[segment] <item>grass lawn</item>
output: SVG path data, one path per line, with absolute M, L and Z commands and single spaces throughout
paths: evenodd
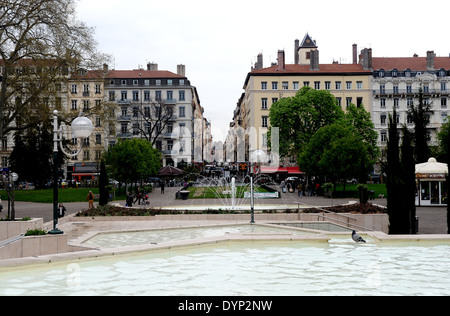
M 41 190 L 19 190 L 15 191 L 15 201 L 25 202 L 46 203 L 53 203 L 53 189 L 43 189 Z M 60 203 L 81 202 L 87 201 L 86 199 L 87 195 L 90 190 L 95 194 L 99 194 L 99 188 L 87 188 L 83 189 L 58 189 L 58 199 Z M 7 201 L 8 197 L 5 191 L 0 191 L 0 196 L 3 201 Z M 125 199 L 125 195 L 121 196 L 116 196 L 116 199 Z
M 344 190 L 344 186 L 343 184 L 339 184 L 336 188 L 336 192 L 334 195 L 335 197 L 346 198 L 359 198 L 358 184 L 346 184 L 345 188 L 345 192 Z M 379 194 L 384 195 L 384 198 L 388 197 L 387 196 L 386 184 L 367 184 L 368 190 L 370 191 L 374 191 L 375 193 L 375 198 L 378 198 Z
M 222 194 L 222 189 L 219 187 L 210 188 L 212 187 L 191 187 L 187 190 L 190 190 L 189 199 L 206 199 L 227 198 L 231 198 L 231 195 L 226 195 Z M 243 198 L 246 191 L 250 192 L 250 188 L 237 186 L 236 189 L 236 198 Z M 255 193 L 259 193 L 268 192 L 268 191 L 260 187 L 255 187 Z

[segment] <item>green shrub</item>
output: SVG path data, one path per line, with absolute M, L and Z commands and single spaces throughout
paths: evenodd
M 46 235 L 47 233 L 47 232 L 43 230 L 38 228 L 39 229 L 33 229 L 27 230 L 27 233 L 26 231 L 25 236 L 39 236 Z

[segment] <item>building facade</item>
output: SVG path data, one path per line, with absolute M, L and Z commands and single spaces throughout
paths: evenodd
M 185 74 L 185 65 L 179 65 L 176 74 L 169 71 L 158 70 L 158 64 L 148 64 L 147 69 L 125 70 L 115 70 L 109 71 L 105 81 L 105 94 L 107 101 L 116 105 L 116 126 L 110 130 L 115 130 L 115 136 L 110 138 L 110 146 L 120 139 L 143 138 L 148 140 L 163 153 L 163 165 L 181 166 L 192 163 L 202 155 L 194 155 L 196 150 L 201 150 L 203 138 L 198 136 L 202 135 L 203 112 L 196 88 L 191 85 Z
M 428 113 L 429 120 L 428 133 L 430 144 L 434 144 L 436 140 L 436 135 L 442 125 L 447 119 L 450 112 L 449 104 L 450 98 L 450 57 L 437 57 L 433 51 L 428 51 L 426 57 L 420 57 L 416 54 L 412 57 L 397 58 L 387 57 L 374 57 L 370 60 L 373 70 L 373 82 L 374 96 L 372 118 L 379 136 L 378 145 L 383 150 L 387 144 L 388 117 L 392 114 L 395 107 L 397 115 L 396 120 L 399 126 L 405 124 L 412 129 L 414 125 L 408 111 L 411 105 L 417 105 L 419 101 L 419 96 L 422 91 L 424 103 L 429 105 L 430 109 Z
M 65 139 L 69 141 L 66 149 L 74 155 L 82 145 L 82 150 L 76 157 L 68 158 L 63 177 L 76 180 L 91 179 L 98 175 L 100 162 L 103 154 L 109 147 L 121 139 L 142 138 L 149 140 L 162 154 L 162 165 L 182 166 L 193 163 L 202 164 L 208 147 L 204 142 L 205 138 L 211 138 L 211 123 L 203 117 L 204 110 L 200 103 L 200 99 L 196 87 L 192 86 L 185 75 L 185 65 L 177 65 L 177 73 L 158 69 L 158 64 L 148 64 L 147 69 L 127 70 L 109 70 L 106 64 L 102 70 L 88 71 L 82 69 L 68 75 L 53 90 L 53 94 L 39 99 L 47 104 L 50 110 L 58 109 L 61 122 L 70 122 L 79 115 L 87 116 L 93 123 L 94 131 L 90 137 L 82 140 L 73 138 L 69 128 L 63 129 Z M 14 132 L 3 135 L 0 157 L 3 169 L 9 167 L 9 157 L 14 147 Z
M 233 142 L 235 154 L 228 154 L 239 161 L 248 161 L 253 151 L 258 149 L 267 150 L 267 133 L 270 126 L 269 112 L 272 105 L 282 98 L 294 96 L 302 87 L 307 86 L 320 90 L 326 90 L 335 96 L 338 103 L 344 111 L 349 104 L 354 104 L 359 107 L 363 107 L 370 112 L 373 101 L 372 71 L 358 63 L 348 64 L 333 63 L 329 64 L 319 64 L 319 51 L 315 41 L 307 34 L 301 44 L 296 39 L 295 44 L 295 64 L 286 64 L 284 51 L 278 51 L 278 63 L 264 69 L 261 53 L 258 57 L 258 61 L 247 76 L 244 85 L 244 92 L 238 102 L 230 127 L 233 131 L 228 134 L 227 145 Z M 245 145 L 238 143 L 237 130 L 242 130 L 245 134 Z M 244 147 L 245 157 L 237 157 Z
M 68 129 L 66 138 L 71 140 L 73 147 L 72 154 L 77 153 L 77 147 L 82 146 L 83 149 L 78 156 L 72 157 L 67 161 L 66 178 L 80 181 L 84 179 L 91 179 L 99 174 L 99 169 L 101 159 L 104 152 L 108 148 L 109 140 L 111 136 L 109 132 L 111 124 L 115 124 L 112 115 L 114 112 L 114 106 L 108 103 L 105 97 L 105 90 L 104 88 L 105 78 L 108 72 L 106 64 L 103 70 L 93 71 L 79 70 L 78 74 L 71 77 L 68 84 L 66 115 L 71 119 L 81 114 L 87 117 L 93 122 L 94 130 L 91 136 L 82 140 L 74 139 Z

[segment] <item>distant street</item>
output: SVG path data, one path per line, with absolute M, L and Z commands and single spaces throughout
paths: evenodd
M 447 234 L 447 212 L 445 207 L 417 207 L 417 215 L 420 219 L 419 226 L 419 234 Z M 332 199 L 320 197 L 298 197 L 296 193 L 287 193 L 282 195 L 282 199 L 261 200 L 255 199 L 255 205 L 276 205 L 325 206 L 345 204 L 355 199 Z M 219 200 L 211 199 L 190 200 L 184 201 L 175 199 L 175 193 L 180 188 L 166 188 L 163 195 L 158 187 L 149 197 L 150 203 L 150 207 L 198 206 L 204 206 L 223 205 Z M 24 217 L 43 218 L 45 223 L 53 221 L 53 204 L 46 204 L 23 202 L 16 202 L 16 217 L 20 218 Z M 66 203 L 62 202 L 65 206 L 67 210 L 66 215 L 73 214 L 88 207 L 88 202 Z M 4 218 L 7 213 L 8 201 L 2 201 L 3 206 L 3 210 L 0 217 Z M 386 204 L 386 199 L 377 199 L 372 203 L 385 206 Z M 125 206 L 125 201 L 118 201 L 119 204 Z

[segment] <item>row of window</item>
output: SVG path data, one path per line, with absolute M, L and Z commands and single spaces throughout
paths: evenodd
M 387 125 L 388 117 L 388 115 L 386 114 L 380 114 L 380 124 L 383 125 Z M 448 113 L 444 112 L 440 114 L 441 122 L 441 123 L 445 123 L 446 122 L 448 117 Z M 413 124 L 413 118 L 411 115 L 407 114 L 406 117 L 406 123 L 409 124 Z M 396 122 L 397 124 L 401 124 L 400 114 L 397 114 L 396 118 Z M 425 115 L 427 121 L 430 122 L 431 118 L 432 117 L 428 114 Z
M 166 107 L 165 109 L 166 113 L 161 113 L 162 110 L 161 107 L 155 107 L 154 109 L 155 113 L 154 113 L 153 117 L 168 116 L 170 116 L 169 117 L 173 115 L 173 108 L 171 107 Z M 185 118 L 186 116 L 186 107 L 184 106 L 179 106 L 178 109 L 178 117 L 181 118 Z M 152 117 L 151 112 L 151 108 L 149 107 L 145 107 L 144 106 L 142 115 L 147 118 Z M 132 116 L 137 119 L 140 115 L 140 108 L 138 107 L 133 107 L 132 112 Z M 128 107 L 124 106 L 121 109 L 121 115 L 124 116 L 128 116 Z
M 134 102 L 140 101 L 140 91 L 132 91 L 132 101 L 136 101 Z M 186 97 L 185 90 L 178 90 L 178 100 L 181 101 L 185 101 Z M 121 91 L 120 94 L 120 100 L 123 101 L 127 101 L 129 96 L 128 91 Z M 162 101 L 163 99 L 163 92 L 161 91 L 155 91 L 155 101 Z M 143 96 L 143 101 L 151 101 L 151 91 L 144 91 Z M 166 100 L 175 100 L 174 97 L 174 91 L 170 90 L 169 90 L 167 91 L 166 92 Z M 109 94 L 109 101 L 116 101 L 116 91 L 110 91 Z
M 172 124 L 168 124 L 165 128 L 165 133 L 168 134 L 172 134 L 176 133 L 179 137 L 186 134 L 186 124 L 184 123 L 179 123 L 177 128 L 174 129 L 174 125 Z M 132 134 L 135 135 L 140 135 L 141 133 L 141 127 L 140 123 L 133 123 L 132 126 Z M 146 134 L 150 134 L 152 129 L 150 123 L 146 122 L 142 124 L 142 129 Z M 130 132 L 128 123 L 122 123 L 121 126 L 121 132 L 122 134 L 126 134 Z M 157 133 L 163 132 L 163 128 L 161 123 L 157 123 L 155 128 Z
M 82 100 L 83 107 L 83 111 L 86 112 L 87 112 L 90 110 L 90 106 L 91 104 L 90 100 Z M 74 110 L 78 110 L 78 100 L 71 100 L 71 109 Z M 102 101 L 100 100 L 95 100 L 95 107 L 100 107 Z
M 123 86 L 130 86 L 128 85 L 137 86 L 143 86 L 141 85 L 148 86 L 153 85 L 160 86 L 165 85 L 170 86 L 175 85 L 179 85 L 183 86 L 186 85 L 186 81 L 183 79 L 120 79 L 114 80 L 116 79 L 112 79 L 111 81 L 110 79 L 110 86 L 120 85 Z
M 346 82 L 339 81 L 335 81 L 333 86 L 331 81 L 327 81 L 323 82 L 319 81 L 315 81 L 312 83 L 309 81 L 304 81 L 302 86 L 313 87 L 317 90 L 321 90 L 323 86 L 325 90 L 332 90 L 332 86 L 336 90 L 342 90 L 344 86 L 346 90 L 354 90 L 354 83 L 351 81 L 344 81 Z M 289 82 L 285 81 L 281 83 L 281 90 L 290 90 Z M 279 82 L 273 81 L 271 84 L 271 90 L 279 90 Z M 294 81 L 292 84 L 292 90 L 299 90 L 300 86 L 300 82 Z M 363 90 L 363 81 L 356 81 L 356 90 Z M 268 82 L 261 82 L 261 90 L 268 90 Z
M 386 90 L 386 85 L 384 84 L 380 84 L 379 91 L 380 94 L 392 93 L 394 94 L 405 93 L 409 94 L 414 93 L 419 93 L 419 88 L 413 90 L 413 88 L 412 84 L 407 84 L 406 86 L 406 90 L 399 90 L 399 86 L 398 84 L 394 84 L 392 90 Z M 424 84 L 421 88 L 423 93 L 427 94 L 429 93 L 436 92 L 434 93 L 443 92 L 447 92 L 447 82 L 440 82 L 440 90 L 431 90 L 429 84 Z
M 269 109 L 268 104 L 268 98 L 261 98 L 261 109 L 263 110 L 267 110 Z M 356 100 L 356 106 L 359 107 L 363 106 L 363 97 L 357 97 Z M 346 105 L 347 107 L 351 105 L 350 104 L 354 103 L 354 99 L 351 97 L 346 97 Z M 341 97 L 337 97 L 336 99 L 337 105 L 342 106 L 342 99 Z M 278 101 L 278 98 L 272 98 L 272 105 Z
M 440 102 L 441 108 L 446 109 L 448 104 L 448 98 L 444 97 L 442 97 L 441 99 L 440 97 Z M 386 108 L 387 100 L 386 98 L 380 98 L 380 102 L 379 104 L 380 108 Z M 400 107 L 401 99 L 399 98 L 393 98 L 393 106 L 396 107 Z M 406 104 L 408 107 L 414 105 L 414 99 L 412 98 L 407 98 L 406 100 Z M 431 107 L 432 103 L 429 98 L 424 98 L 422 102 L 426 105 L 430 105 Z
M 375 70 L 373 75 L 375 78 L 394 77 L 392 78 L 399 77 L 406 77 L 404 78 L 414 77 L 422 75 L 422 73 L 427 73 L 438 76 L 439 77 L 446 77 L 448 72 L 445 69 L 441 68 L 440 70 L 434 71 L 428 71 L 424 72 L 420 71 L 411 71 L 411 69 L 407 69 L 404 71 L 399 71 L 396 69 L 394 69 L 390 71 L 386 71 L 382 69 L 376 71 Z
M 380 134 L 380 139 L 382 143 L 387 143 L 388 139 L 388 135 L 387 131 L 381 131 Z M 426 132 L 426 134 L 427 140 L 430 141 L 431 139 L 431 133 L 428 129 Z
M 88 84 L 83 84 L 83 95 L 85 95 L 90 93 L 90 88 L 89 90 L 90 85 Z M 78 85 L 76 84 L 72 84 L 71 87 L 71 93 L 74 94 L 78 94 Z M 95 94 L 101 94 L 102 92 L 101 85 L 99 84 L 95 84 Z

